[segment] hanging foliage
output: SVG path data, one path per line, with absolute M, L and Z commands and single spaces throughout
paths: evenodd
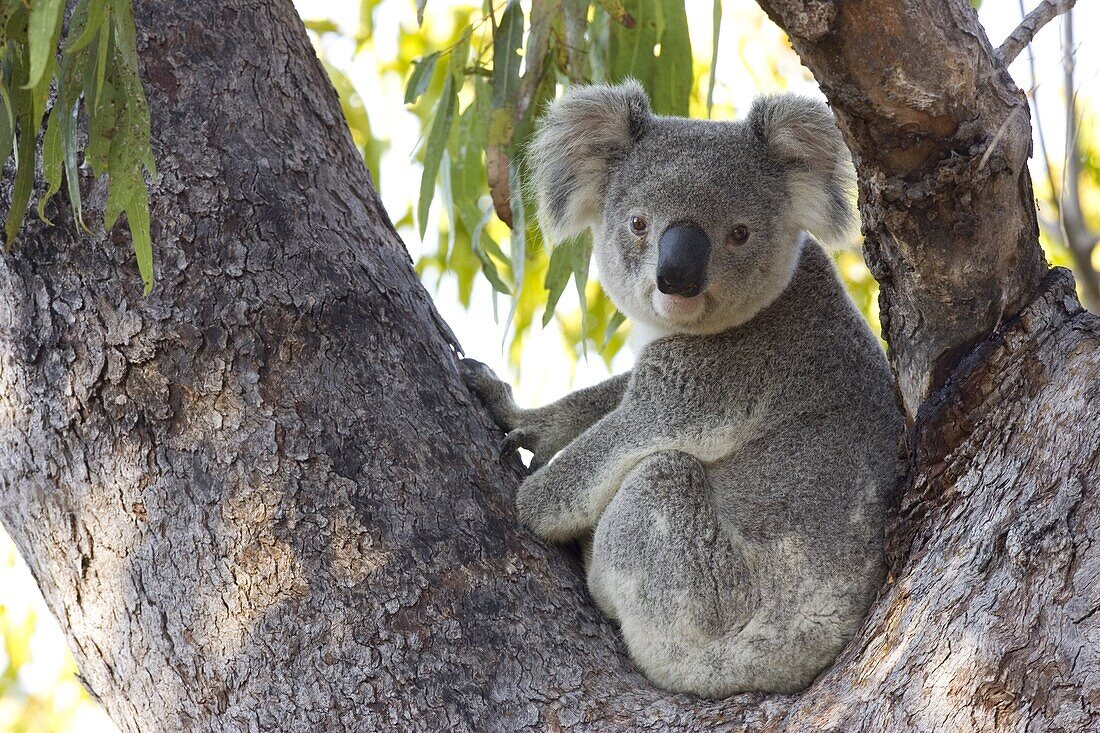
M 692 52 L 683 0 L 535 0 L 526 15 L 519 0 L 496 5 L 486 4 L 480 17 L 458 25 L 462 34 L 446 49 L 432 48 L 411 63 L 404 100 L 422 111 L 428 131 L 420 151 L 424 165 L 416 218 L 422 236 L 427 231 L 429 212 L 439 189 L 444 197 L 447 231 L 438 252 L 420 265 L 454 272 L 460 277 L 460 297 L 468 298 L 469 284 L 463 278 L 480 272 L 496 292 L 512 298 L 506 321 L 512 328 L 511 352 L 517 359 L 526 330 L 539 319 L 544 327 L 557 317 L 582 354 L 591 343 L 608 361 L 623 342 L 619 327 L 623 321 L 597 283 L 588 280 L 592 240 L 587 236 L 558 244 L 551 251 L 545 246 L 524 187 L 524 152 L 538 116 L 563 85 L 637 78 L 647 89 L 657 113 L 687 115 L 693 88 Z M 570 280 L 574 282 L 581 305 L 581 323 L 565 322 L 555 309 Z M 495 222 L 503 223 L 509 243 L 507 251 L 499 244 Z M 447 54 L 452 55 L 445 74 L 436 71 Z M 459 98 L 470 100 L 459 110 Z
M 38 195 L 37 214 L 46 222 L 45 206 L 64 184 L 77 227 L 89 232 L 83 216 L 79 180 L 81 165 L 87 165 L 95 176 L 108 178 L 108 191 L 102 226 L 109 231 L 125 213 L 145 294 L 153 290 L 154 272 L 146 173 L 155 174 L 150 146 L 149 111 L 139 74 L 131 0 L 79 0 L 74 4 L 64 37 L 66 2 L 61 0 L 0 0 L 0 166 L 14 150 L 11 206 L 5 216 L 4 235 L 6 249 L 15 244 L 34 191 L 35 170 L 38 165 L 47 188 Z M 45 119 L 45 131 L 37 155 L 35 144 Z

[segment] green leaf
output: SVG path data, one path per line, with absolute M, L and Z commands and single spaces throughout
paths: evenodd
M 626 28 L 634 28 L 636 24 L 635 20 L 628 11 L 622 0 L 599 0 L 600 4 L 612 19 L 619 23 Z
M 514 213 L 511 209 L 510 171 L 513 163 L 511 150 L 516 119 L 516 101 L 520 80 L 519 72 L 521 61 L 518 51 L 522 43 L 523 23 L 523 12 L 518 0 L 509 0 L 494 37 L 493 50 L 494 63 L 491 81 L 492 87 L 492 103 L 489 121 L 486 155 L 487 178 L 495 209 L 499 218 L 515 230 Z
M 625 315 L 616 309 L 614 313 L 609 320 L 604 335 L 602 348 L 606 348 L 619 328 L 625 321 Z
M 511 262 L 513 277 L 513 298 L 504 330 L 506 334 L 512 323 L 523 291 L 524 274 L 526 263 L 526 228 L 524 206 L 519 178 L 518 166 L 513 163 L 509 168 L 509 186 L 511 193 L 511 199 L 510 204 L 513 217 L 513 225 L 511 229 Z
M 15 104 L 18 111 L 20 128 L 18 137 L 17 166 L 11 197 L 11 204 L 5 224 L 5 239 L 6 247 L 11 247 L 20 228 L 29 203 L 34 180 L 35 160 L 35 131 L 37 126 L 32 123 L 32 102 L 30 93 L 23 88 L 15 94 Z
M 713 0 L 712 19 L 712 52 L 710 64 L 710 71 L 706 99 L 707 115 L 709 119 L 712 115 L 714 89 L 715 91 L 718 54 L 723 10 L 722 5 L 722 0 Z
M 70 31 L 64 50 L 66 55 L 78 52 L 90 45 L 108 21 L 108 9 L 107 0 L 82 0 L 74 10 L 73 17 L 74 28 Z
M 660 55 L 655 65 L 650 92 L 654 110 L 659 114 L 685 116 L 689 115 L 689 104 L 693 80 L 691 43 L 684 3 L 680 0 L 658 0 L 659 35 Z
M 509 0 L 501 19 L 501 23 L 496 32 L 493 43 L 493 70 L 492 77 L 493 95 L 492 99 L 494 108 L 503 108 L 515 100 L 520 78 L 519 71 L 522 60 L 518 52 L 522 44 L 524 18 L 522 9 L 518 0 Z
M 42 162 L 43 172 L 47 185 L 47 190 L 39 197 L 37 210 L 39 218 L 48 224 L 53 224 L 45 217 L 45 207 L 50 199 L 60 190 L 62 179 L 62 156 L 60 112 L 59 104 L 55 104 L 51 110 L 48 118 L 46 132 L 43 137 L 42 148 Z
M 445 148 L 441 156 L 440 179 L 444 208 L 448 223 L 448 239 L 447 246 L 449 251 L 453 251 L 455 245 L 456 233 L 458 222 L 456 217 L 451 176 L 451 159 Z
M 127 204 L 126 212 L 134 251 L 140 275 L 143 281 L 143 295 L 150 295 L 154 285 L 154 277 L 153 260 L 147 190 L 143 185 L 136 187 L 131 198 Z
M 551 253 L 548 268 L 544 282 L 544 286 L 548 292 L 547 301 L 542 320 L 542 326 L 545 328 L 553 318 L 556 306 L 572 273 L 571 268 L 571 255 L 570 251 L 575 245 L 577 238 L 572 238 L 557 245 Z
M 501 277 L 496 265 L 486 251 L 482 244 L 484 230 L 493 215 L 493 207 L 489 205 L 475 227 L 471 237 L 471 246 L 482 266 L 482 272 L 493 287 L 495 291 L 505 294 L 510 294 L 510 290 Z M 496 252 L 500 252 L 498 247 Z
M 581 334 L 586 334 L 588 330 L 589 312 L 586 289 L 588 278 L 588 273 L 592 249 L 591 235 L 587 233 L 580 239 L 583 246 L 576 248 L 573 253 L 572 267 L 580 305 L 581 319 Z M 587 337 L 581 337 L 582 352 L 587 358 Z
M 11 153 L 15 139 L 15 117 L 11 99 L 2 75 L 0 73 L 0 169 Z
M 438 51 L 413 61 L 414 69 L 407 82 L 404 99 L 404 104 L 414 104 L 427 89 L 431 80 L 433 70 L 440 55 Z
M 303 21 L 306 29 L 320 36 L 329 33 L 340 33 L 340 28 L 335 22 L 330 19 L 312 19 Z
M 608 82 L 617 83 L 631 77 L 636 79 L 652 94 L 655 64 L 656 60 L 652 51 L 659 40 L 657 29 L 657 2 L 662 0 L 630 0 L 626 6 L 636 21 L 635 27 L 630 29 L 618 24 L 612 24 L 609 29 L 609 53 Z
M 97 61 L 94 67 L 94 80 L 92 102 L 93 109 L 98 109 L 105 82 L 108 59 L 110 55 L 112 43 L 111 25 L 105 23 L 97 39 Z
M 457 104 L 457 94 L 453 75 L 447 74 L 425 147 L 423 170 L 417 208 L 417 218 L 420 237 L 425 236 L 427 219 L 436 185 L 436 178 L 439 170 L 440 162 L 454 118 Z
M 28 25 L 28 38 L 30 69 L 27 84 L 28 88 L 35 87 L 39 84 L 50 62 L 54 60 L 57 49 L 57 39 L 60 32 L 65 6 L 64 0 L 36 0 L 31 4 Z

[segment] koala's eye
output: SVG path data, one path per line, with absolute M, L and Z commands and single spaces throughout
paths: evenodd
M 629 225 L 632 233 L 638 236 L 644 235 L 648 230 L 648 223 L 645 218 L 638 216 L 633 216 L 630 220 Z
M 728 237 L 729 242 L 736 245 L 744 244 L 749 237 L 749 229 L 744 225 L 735 225 L 730 231 Z

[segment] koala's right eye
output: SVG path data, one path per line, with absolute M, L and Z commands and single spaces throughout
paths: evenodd
M 630 228 L 633 234 L 640 236 L 644 235 L 648 230 L 648 222 L 643 217 L 637 216 L 633 216 L 630 221 Z

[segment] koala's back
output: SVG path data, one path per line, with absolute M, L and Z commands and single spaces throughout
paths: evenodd
M 831 661 L 855 631 L 884 578 L 883 515 L 897 481 L 902 420 L 894 398 L 891 373 L 882 350 L 842 288 L 831 261 L 815 242 L 806 242 L 795 277 L 783 295 L 751 321 L 724 334 L 707 337 L 674 336 L 655 341 L 641 354 L 625 399 L 667 426 L 668 438 L 653 450 L 671 447 L 698 460 L 720 532 L 705 552 L 723 567 L 686 563 L 675 571 L 686 575 L 684 588 L 729 586 L 743 608 L 728 609 L 724 645 L 695 646 L 687 640 L 721 632 L 679 619 L 684 639 L 653 647 L 646 671 L 657 679 L 679 680 L 695 674 L 694 688 L 724 694 L 741 689 L 796 690 L 806 685 Z M 625 632 L 642 621 L 625 617 L 622 608 L 617 611 Z M 750 675 L 743 679 L 728 670 L 738 654 L 746 660 L 736 673 Z M 745 646 L 767 650 L 766 659 L 755 659 Z M 710 667 L 716 680 L 701 678 Z M 733 552 L 737 561 L 721 561 Z

